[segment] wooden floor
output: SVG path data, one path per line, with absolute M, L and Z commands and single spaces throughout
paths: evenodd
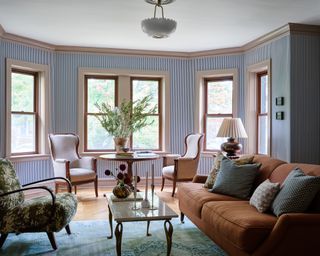
M 105 197 L 103 195 L 107 193 L 111 193 L 112 188 L 99 188 L 99 196 L 97 199 L 93 189 L 85 188 L 78 187 L 77 191 L 78 205 L 78 209 L 74 220 L 86 220 L 107 219 L 108 217 L 107 202 Z M 163 191 L 160 191 L 160 187 L 156 187 L 156 194 L 174 210 L 178 215 L 179 213 L 178 203 L 177 192 L 175 197 L 171 197 L 172 187 L 165 187 Z

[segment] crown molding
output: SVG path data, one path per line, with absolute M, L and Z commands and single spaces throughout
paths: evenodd
M 226 48 L 210 50 L 189 52 L 169 51 L 161 51 L 143 50 L 127 49 L 105 48 L 87 47 L 75 46 L 55 45 L 13 34 L 6 32 L 0 24 L 0 38 L 10 41 L 25 44 L 29 46 L 36 47 L 44 49 L 63 53 L 64 52 L 88 53 L 97 54 L 122 55 L 135 56 L 163 57 L 170 58 L 181 58 L 185 59 L 201 57 L 209 57 L 221 55 L 229 55 L 240 54 L 266 43 L 273 41 L 290 34 L 320 35 L 320 25 L 310 25 L 295 23 L 289 23 L 239 47 Z
M 0 35 L 4 40 L 13 41 L 11 42 L 21 43 L 27 45 L 27 46 L 36 47 L 48 50 L 55 50 L 55 46 L 44 42 L 29 38 L 13 34 L 5 32 L 1 35 L 1 28 L 0 30 Z
M 86 47 L 74 46 L 70 46 L 59 45 L 55 46 L 55 51 L 60 52 L 78 52 L 99 54 L 120 55 L 139 56 L 162 57 L 169 57 L 173 58 L 177 57 L 182 58 L 188 58 L 189 54 L 185 52 L 165 51 L 140 50 L 132 49 L 128 49 L 106 48 Z
M 282 37 L 290 34 L 290 29 L 288 24 L 285 25 L 266 34 L 246 44 L 242 46 L 243 51 L 247 51 L 266 43 L 272 41 L 277 40 Z

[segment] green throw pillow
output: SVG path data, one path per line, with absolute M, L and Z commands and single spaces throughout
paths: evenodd
M 214 159 L 214 162 L 211 170 L 208 176 L 204 185 L 205 188 L 211 189 L 213 186 L 215 182 L 217 175 L 219 171 L 222 159 L 225 157 L 221 151 L 219 151 L 216 155 Z M 231 160 L 234 161 L 237 165 L 252 164 L 253 162 L 254 156 L 252 155 L 244 155 L 240 157 L 241 158 Z
M 215 183 L 211 191 L 212 192 L 233 196 L 242 199 L 247 199 L 249 198 L 253 183 L 258 173 L 258 170 L 261 164 L 252 164 L 238 165 L 233 161 L 227 158 L 223 158 L 221 162 L 220 170 L 217 175 Z
M 286 213 L 298 213 L 306 211 L 309 206 L 317 193 L 320 189 L 320 176 L 312 176 L 306 175 L 301 169 L 297 168 L 290 172 L 284 182 L 280 191 L 274 200 L 271 208 L 273 212 L 276 216 Z

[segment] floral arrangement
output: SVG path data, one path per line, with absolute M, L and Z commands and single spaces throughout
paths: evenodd
M 129 186 L 133 191 L 133 187 L 132 180 L 129 176 L 127 172 L 125 172 L 126 170 L 126 165 L 124 164 L 120 164 L 119 166 L 119 170 L 117 167 L 116 170 L 118 173 L 116 177 L 113 172 L 110 170 L 109 169 L 105 170 L 105 175 L 109 176 L 113 176 L 117 181 L 117 185 L 123 186 L 125 185 Z M 137 176 L 137 183 L 140 182 L 140 178 L 141 177 Z
M 109 104 L 105 103 L 101 103 L 100 106 L 97 102 L 95 105 L 98 109 L 100 115 L 94 115 L 99 121 L 104 129 L 111 135 L 115 137 L 121 138 L 125 138 L 129 137 L 132 133 L 139 130 L 144 127 L 153 123 L 153 121 L 149 122 L 147 120 L 148 115 L 156 113 L 157 106 L 150 108 L 151 95 L 148 95 L 141 100 L 133 101 L 130 100 L 128 101 L 124 99 L 121 103 L 119 107 L 112 108 Z

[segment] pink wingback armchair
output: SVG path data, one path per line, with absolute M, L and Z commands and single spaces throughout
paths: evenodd
M 190 134 L 185 137 L 185 145 L 186 149 L 185 154 L 181 156 L 176 154 L 172 154 L 164 156 L 163 160 L 162 179 L 162 184 L 161 191 L 163 190 L 165 182 L 165 178 L 173 181 L 173 186 L 172 197 L 174 196 L 176 187 L 176 183 L 182 181 L 192 181 L 197 172 L 198 165 L 202 148 L 203 138 L 203 134 L 198 133 L 196 134 Z
M 98 198 L 98 191 L 97 168 L 97 160 L 92 157 L 80 157 L 78 152 L 79 142 L 79 137 L 72 133 L 67 133 L 63 134 L 49 134 L 49 145 L 53 164 L 54 174 L 55 177 L 64 177 L 69 179 L 76 192 L 76 186 L 82 184 L 94 182 L 95 194 Z M 60 184 L 60 183 L 56 182 L 56 193 Z

